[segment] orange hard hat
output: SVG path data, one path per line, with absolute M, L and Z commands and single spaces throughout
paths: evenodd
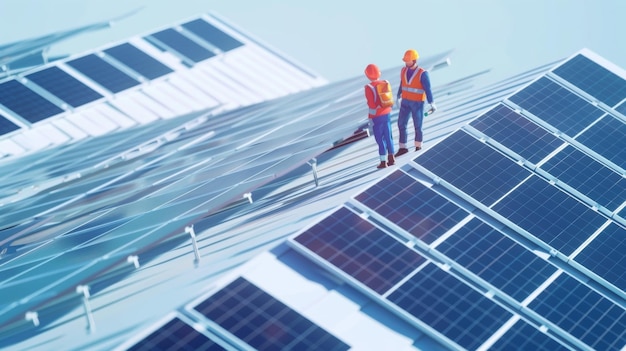
M 419 55 L 417 51 L 413 49 L 410 49 L 406 51 L 403 58 L 403 61 L 408 63 L 409 62 L 418 60 L 419 56 Z
M 381 75 L 379 68 L 374 64 L 369 64 L 365 69 L 365 74 L 368 79 L 373 80 L 377 80 Z

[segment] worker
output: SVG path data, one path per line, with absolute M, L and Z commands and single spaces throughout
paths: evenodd
M 369 111 L 368 116 L 373 125 L 372 127 L 375 139 L 378 146 L 378 151 L 380 162 L 377 167 L 379 169 L 394 165 L 395 161 L 394 154 L 394 145 L 392 137 L 390 114 L 393 104 L 393 93 L 390 83 L 386 80 L 380 80 L 381 73 L 378 67 L 374 64 L 369 64 L 365 69 L 365 75 L 370 80 L 369 84 L 365 85 L 365 95 Z
M 401 83 L 397 93 L 397 103 L 399 110 L 397 125 L 399 130 L 399 147 L 395 157 L 408 153 L 407 142 L 407 127 L 409 115 L 411 113 L 415 132 L 414 141 L 415 151 L 421 150 L 423 139 L 422 127 L 424 114 L 424 102 L 426 101 L 430 104 L 430 108 L 427 114 L 430 115 L 436 111 L 436 107 L 431 90 L 429 75 L 427 71 L 417 65 L 419 56 L 417 50 L 410 49 L 405 52 L 403 59 L 405 66 L 401 71 Z

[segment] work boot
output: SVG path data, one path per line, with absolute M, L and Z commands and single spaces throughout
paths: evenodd
M 381 161 L 379 165 L 376 167 L 379 169 L 385 168 L 387 167 L 387 163 L 385 161 Z
M 421 146 L 416 146 L 415 149 L 415 151 L 417 151 L 421 150 Z
M 387 163 L 388 166 L 391 166 L 395 164 L 395 158 L 393 154 L 388 154 L 388 158 Z
M 398 157 L 407 153 L 408 153 L 408 149 L 406 148 L 399 148 L 398 152 L 395 155 L 395 157 Z

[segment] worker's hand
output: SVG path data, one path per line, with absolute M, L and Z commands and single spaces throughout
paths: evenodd
M 402 98 L 397 98 L 396 103 L 396 105 L 399 109 L 402 101 Z
M 436 105 L 434 102 L 430 104 L 430 108 L 427 112 L 426 115 L 430 115 L 434 113 L 437 109 Z

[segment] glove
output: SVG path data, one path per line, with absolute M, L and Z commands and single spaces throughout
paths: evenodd
M 430 109 L 426 112 L 425 116 L 430 115 L 434 113 L 437 109 L 436 105 L 433 101 L 431 104 L 430 102 Z
M 402 101 L 402 98 L 397 98 L 396 103 L 396 105 L 399 109 Z

